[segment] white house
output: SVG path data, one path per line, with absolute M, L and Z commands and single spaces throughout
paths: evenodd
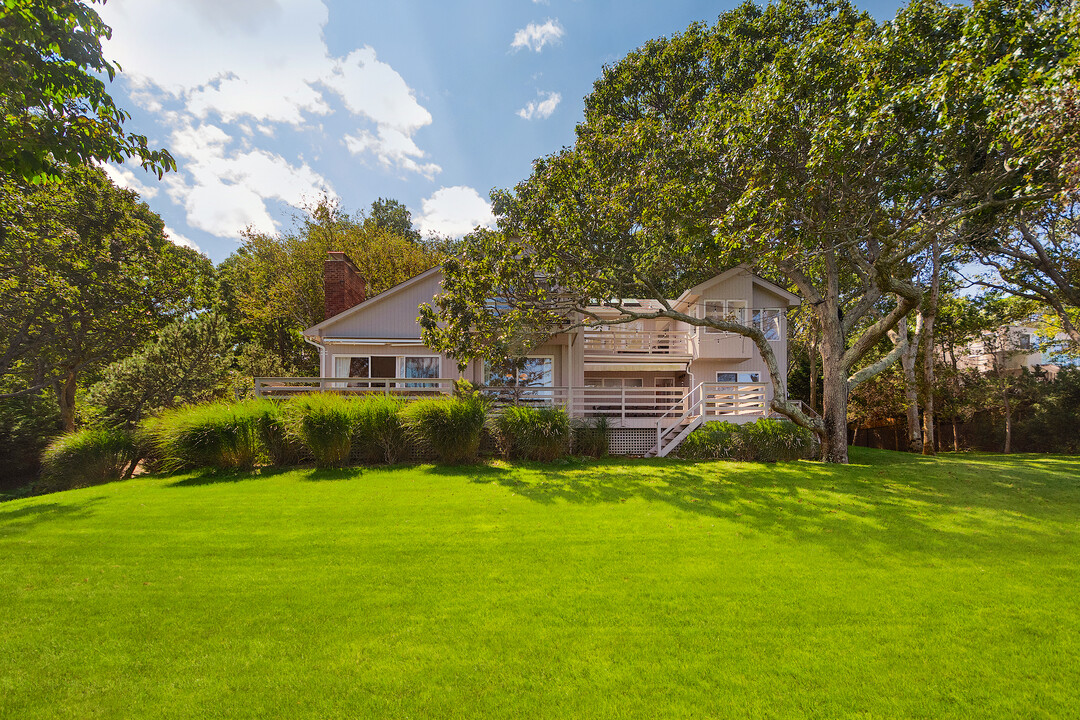
M 766 415 L 774 387 L 756 344 L 746 337 L 664 319 L 596 327 L 555 334 L 526 357 L 511 363 L 472 362 L 461 372 L 456 361 L 423 345 L 418 317 L 420 305 L 431 302 L 442 286 L 442 268 L 437 266 L 371 298 L 364 299 L 364 280 L 343 253 L 332 253 L 326 264 L 327 319 L 303 331 L 305 339 L 320 349 L 320 379 L 256 379 L 259 395 L 280 395 L 320 388 L 349 392 L 381 392 L 410 395 L 449 391 L 455 379 L 469 380 L 506 401 L 560 404 L 574 417 L 607 417 L 610 423 L 612 452 L 665 454 L 703 420 L 720 418 L 742 423 Z M 770 341 L 782 372 L 787 366 L 787 310 L 800 304 L 797 296 L 737 266 L 670 299 L 673 307 L 695 317 L 722 317 L 759 326 Z M 657 305 L 656 300 L 639 301 L 645 311 Z M 596 308 L 600 315 L 618 312 Z

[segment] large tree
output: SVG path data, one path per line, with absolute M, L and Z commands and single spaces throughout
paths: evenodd
M 74 166 L 63 171 L 59 184 L 27 190 L 10 181 L 0 184 L 0 397 L 30 393 L 55 385 L 65 427 L 74 428 L 76 389 L 82 376 L 96 371 L 135 350 L 168 321 L 207 304 L 213 291 L 213 269 L 209 260 L 192 250 L 174 245 L 165 237 L 162 221 L 132 191 L 116 188 L 100 169 Z
M 167 150 L 151 150 L 145 136 L 125 131 L 123 124 L 130 115 L 114 103 L 100 75 L 113 79 L 119 68 L 102 57 L 101 39 L 110 37 L 112 32 L 89 3 L 78 0 L 6 0 L 0 4 L 0 174 L 30 182 L 58 177 L 64 164 L 74 165 L 100 161 L 123 162 L 125 158 L 135 158 L 143 167 L 159 175 L 176 166 Z
M 905 317 L 922 304 L 927 290 L 916 281 L 916 264 L 939 241 L 954 241 L 975 218 L 984 225 L 996 222 L 1000 209 L 1041 198 L 1046 178 L 1000 140 L 990 119 L 996 104 L 1009 102 L 1009 87 L 997 78 L 973 82 L 977 62 L 991 63 L 1019 45 L 1053 42 L 1051 27 L 1034 40 L 1020 39 L 1038 8 L 1024 3 L 977 3 L 974 9 L 918 1 L 882 27 L 843 1 L 815 4 L 792 0 L 760 8 L 750 3 L 724 15 L 712 29 L 696 24 L 680 35 L 653 41 L 607 69 L 586 101 L 586 114 L 573 147 L 535 162 L 533 175 L 509 192 L 494 193 L 499 233 L 476 233 L 459 259 L 447 263 L 446 291 L 424 318 L 429 341 L 465 359 L 493 345 L 541 338 L 545 330 L 595 322 L 587 307 L 598 297 L 621 313 L 621 322 L 660 316 L 740 334 L 755 340 L 773 376 L 775 409 L 820 433 L 825 460 L 846 462 L 847 398 L 852 389 L 895 361 L 907 344 L 868 364 L 871 350 Z M 698 317 L 665 304 L 677 291 L 738 262 L 791 285 L 814 311 L 824 378 L 823 420 L 808 417 L 789 400 L 773 353 L 761 330 L 732 319 Z M 621 300 L 644 297 L 660 300 L 662 310 L 641 314 Z

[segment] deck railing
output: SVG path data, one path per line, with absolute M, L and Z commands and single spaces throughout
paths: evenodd
M 652 355 L 663 356 L 689 356 L 691 332 L 681 330 L 671 330 L 659 331 L 589 328 L 584 330 L 584 352 L 586 356 L 648 356 Z

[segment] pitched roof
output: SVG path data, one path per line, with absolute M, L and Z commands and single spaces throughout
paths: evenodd
M 412 286 L 429 278 L 435 274 L 443 272 L 441 264 L 433 267 L 398 284 L 378 294 L 319 323 L 304 330 L 302 334 L 309 337 L 317 337 L 323 329 L 341 320 L 363 311 Z

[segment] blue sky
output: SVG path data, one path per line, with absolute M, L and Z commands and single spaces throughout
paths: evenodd
M 133 115 L 127 126 L 174 153 L 180 169 L 160 181 L 129 165 L 109 169 L 116 182 L 135 188 L 163 219 L 174 241 L 193 244 L 218 262 L 236 249 L 240 231 L 247 226 L 270 232 L 288 230 L 295 207 L 326 192 L 350 211 L 365 209 L 380 195 L 404 201 L 421 231 L 456 235 L 492 220 L 486 198 L 493 187 L 508 187 L 529 174 L 532 160 L 570 143 L 587 95 L 604 64 L 614 62 L 649 39 L 677 32 L 696 20 L 711 22 L 734 2 L 597 2 L 589 0 L 342 1 L 322 0 L 111 0 L 99 11 L 115 32 L 104 50 L 124 68 L 110 92 Z M 899 4 L 890 1 L 861 4 L 880 20 L 891 18 Z

